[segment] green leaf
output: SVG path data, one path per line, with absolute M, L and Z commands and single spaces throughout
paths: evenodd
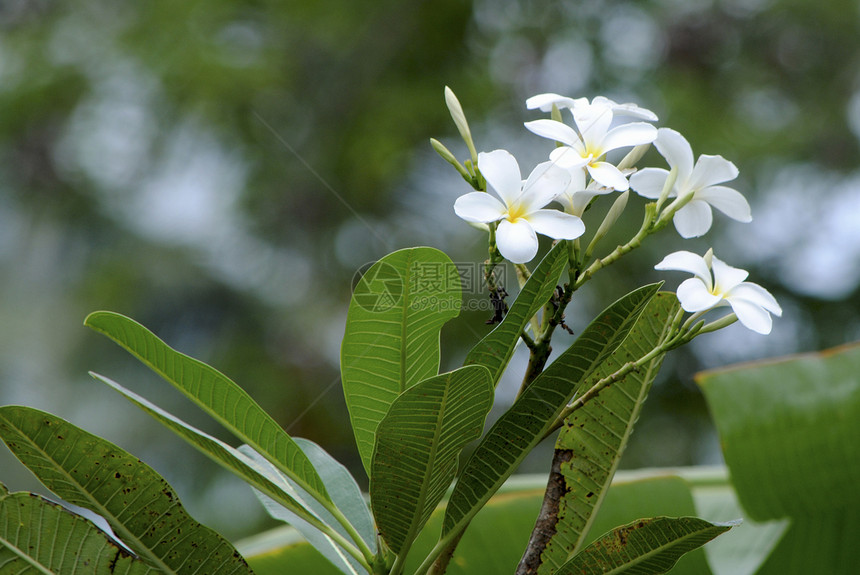
M 439 333 L 444 323 L 458 315 L 461 303 L 460 279 L 455 266 L 445 254 L 432 248 L 421 247 L 401 250 L 388 255 L 372 266 L 357 284 L 350 303 L 341 351 L 341 375 L 345 397 L 362 462 L 369 475 L 375 440 L 376 428 L 397 396 L 420 381 L 437 375 L 440 361 Z
M 16 406 L 0 406 L 0 436 L 17 458 L 33 472 L 49 489 L 68 502 L 86 508 L 103 517 L 119 539 L 147 564 L 165 574 L 184 573 L 231 574 L 252 572 L 231 544 L 216 533 L 195 521 L 187 514 L 176 495 L 164 479 L 148 466 L 118 447 L 55 416 L 31 408 Z
M 693 517 L 670 518 L 666 516 L 648 519 L 641 519 L 613 530 L 598 539 L 557 570 L 554 575 L 607 575 L 619 573 L 640 574 L 655 574 L 664 573 L 671 569 L 682 555 L 703 545 L 715 537 L 731 528 L 735 524 L 715 524 Z
M 0 483 L 0 573 L 17 573 L 66 574 L 80 573 L 82 566 L 86 566 L 86 573 L 94 575 L 149 575 L 153 569 L 129 554 L 111 540 L 89 520 L 37 495 L 23 492 L 9 494 Z
M 354 478 L 346 468 L 318 445 L 310 440 L 296 437 L 296 441 L 308 456 L 318 471 L 326 486 L 327 491 L 331 494 L 332 501 L 349 521 L 372 551 L 376 553 L 377 541 L 377 532 L 374 520 L 366 500 Z
M 638 289 L 623 297 L 600 314 L 571 346 L 541 373 L 492 427 L 482 440 L 469 460 L 455 486 L 446 513 L 443 534 L 463 528 L 518 466 L 535 445 L 540 442 L 580 386 L 580 382 L 588 379 L 618 347 L 633 327 L 640 315 L 661 285 L 653 284 Z
M 707 372 L 697 376 L 715 421 L 726 461 L 740 501 L 751 517 L 758 519 L 788 518 L 792 523 L 776 548 L 757 573 L 761 575 L 803 573 L 849 573 L 860 561 L 860 547 L 854 544 L 860 537 L 860 496 L 856 487 L 860 481 L 860 446 L 856 440 L 860 435 L 860 345 L 854 344 L 819 353 Z
M 373 459 L 370 489 L 371 503 L 380 533 L 393 551 L 399 554 L 407 549 L 447 490 L 456 473 L 460 451 L 469 442 L 479 437 L 493 401 L 493 386 L 487 369 L 481 366 L 467 366 L 452 372 L 427 379 L 406 390 L 393 403 L 377 430 L 377 444 Z
M 170 347 L 144 327 L 130 318 L 111 312 L 94 312 L 86 318 L 85 325 L 110 338 L 175 387 L 240 439 L 262 454 L 283 473 L 289 476 L 317 498 L 325 500 L 329 498 L 324 486 L 310 461 L 289 435 L 242 389 L 219 371 Z
M 322 532 L 301 516 L 255 488 L 255 493 L 271 516 L 276 519 L 288 523 L 297 529 L 307 541 L 341 572 L 349 575 L 367 573 L 363 566 L 346 552 L 328 535 Z M 238 449 L 253 461 L 270 477 L 275 477 L 279 487 L 302 503 L 309 512 L 320 521 L 339 533 L 348 540 L 350 535 L 331 513 L 277 470 L 267 461 L 245 444 Z M 330 492 L 344 497 L 335 498 L 335 505 L 344 505 L 354 512 L 361 506 L 369 519 L 369 510 L 361 493 L 356 485 L 355 488 L 338 492 Z M 330 488 L 329 478 L 321 470 L 321 475 Z M 340 470 L 336 470 L 337 480 L 341 479 Z M 372 544 L 367 546 L 375 548 L 375 536 Z M 349 473 L 341 466 L 343 473 Z M 316 447 L 322 453 L 326 453 L 320 448 Z M 372 518 L 370 525 L 372 529 Z
M 527 476 L 513 478 L 490 500 L 461 540 L 455 559 L 446 571 L 447 575 L 470 575 L 488 573 L 513 573 L 542 498 L 545 477 Z M 334 575 L 337 571 L 320 555 L 316 554 L 307 542 L 302 541 L 300 535 L 291 527 L 280 527 L 239 542 L 237 546 L 258 575 L 280 575 L 284 573 L 301 573 Z M 414 573 L 421 559 L 434 547 L 442 524 L 444 509 L 440 504 L 436 509 L 413 545 L 403 573 Z
M 266 473 L 266 469 L 249 457 L 226 443 L 191 426 L 108 378 L 91 372 L 94 378 L 118 392 L 130 401 L 212 460 L 258 489 L 268 494 L 282 505 L 291 509 L 300 516 L 307 518 L 311 514 L 302 503 L 291 493 L 284 489 L 279 480 L 280 476 L 270 473 Z
M 559 242 L 543 259 L 523 287 L 501 323 L 474 346 L 467 356 L 464 365 L 478 364 L 486 367 L 490 370 L 494 386 L 497 384 L 511 357 L 521 334 L 531 318 L 537 313 L 550 298 L 562 272 L 567 262 L 567 242 Z
M 696 379 L 702 388 L 715 421 L 726 461 L 741 503 L 754 519 L 772 519 L 847 507 L 860 508 L 860 431 L 860 345 L 851 345 L 824 353 L 806 355 L 779 361 L 711 371 L 699 374 Z
M 643 517 L 665 516 L 680 517 L 698 515 L 690 483 L 669 470 L 659 470 L 621 472 L 617 473 L 610 487 L 606 490 L 604 499 L 584 540 L 586 546 L 596 541 L 599 537 L 621 525 L 625 525 Z M 682 557 L 671 571 L 672 575 L 712 575 L 702 549 L 689 552 Z M 735 515 L 730 519 L 737 519 L 741 515 Z
M 537 573 L 552 573 L 580 548 L 617 468 L 631 432 L 662 362 L 661 356 L 601 391 L 599 397 L 586 403 L 565 421 L 555 444 L 555 464 L 551 472 L 548 493 L 539 528 L 535 530 L 532 544 L 536 551 L 527 558 L 533 563 L 541 565 Z M 679 307 L 676 295 L 662 291 L 651 301 L 622 345 L 596 370 L 582 388 L 587 389 L 603 378 L 617 371 L 628 362 L 637 360 L 652 351 L 664 338 Z

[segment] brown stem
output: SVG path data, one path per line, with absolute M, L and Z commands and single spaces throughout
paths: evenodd
M 560 502 L 570 489 L 561 470 L 561 465 L 570 461 L 573 455 L 573 451 L 568 449 L 556 449 L 554 453 L 545 496 L 534 528 L 523 556 L 514 575 L 536 575 L 542 563 L 541 558 L 544 551 L 556 532 Z

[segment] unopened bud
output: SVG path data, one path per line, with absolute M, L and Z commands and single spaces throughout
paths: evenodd
M 469 127 L 464 112 L 460 103 L 456 96 L 450 88 L 446 86 L 444 91 L 446 103 L 452 118 L 461 136 L 469 149 L 473 163 L 477 163 L 477 154 Z
M 629 197 L 629 189 L 618 196 L 612 205 L 588 246 L 586 250 L 587 255 L 591 254 L 599 241 L 605 236 L 621 215 L 626 207 Z
M 625 156 L 617 166 L 618 169 L 623 171 L 634 167 L 649 149 L 652 144 L 649 143 L 636 146 Z

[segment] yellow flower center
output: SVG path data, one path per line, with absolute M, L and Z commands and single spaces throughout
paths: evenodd
M 522 206 L 519 202 L 515 202 L 514 204 L 509 207 L 507 212 L 506 217 L 511 223 L 515 223 L 526 215 L 525 211 Z

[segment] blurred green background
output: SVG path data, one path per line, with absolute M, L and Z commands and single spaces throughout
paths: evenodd
M 428 146 L 430 136 L 466 157 L 444 105 L 443 86 L 450 85 L 465 106 L 479 150 L 508 148 L 526 171 L 548 153 L 547 142 L 527 133 L 521 123 L 540 116 L 525 109 L 525 98 L 548 90 L 575 97 L 601 94 L 644 106 L 687 137 L 696 153 L 720 154 L 737 163 L 742 176 L 733 184 L 749 198 L 755 221 L 745 226 L 718 215 L 710 235 L 686 242 L 670 229 L 588 285 L 567 313 L 577 333 L 604 306 L 639 284 L 665 278 L 673 289 L 681 278 L 651 270 L 667 252 L 684 249 L 703 253 L 708 247 L 776 295 L 786 312 L 766 338 L 735 325 L 670 355 L 623 462 L 625 467 L 719 463 L 717 440 L 692 374 L 702 368 L 826 347 L 860 338 L 860 3 L 856 1 L 759 0 L 541 1 L 240 0 L 114 2 L 107 0 L 4 0 L 0 11 L 0 401 L 46 409 L 119 444 L 152 465 L 173 484 L 195 517 L 235 538 L 269 525 L 248 489 L 86 375 L 90 369 L 112 377 L 211 433 L 224 437 L 204 416 L 117 347 L 81 326 L 88 312 L 105 308 L 135 317 L 176 348 L 212 364 L 246 388 L 290 433 L 318 441 L 366 482 L 357 458 L 339 385 L 339 346 L 354 273 L 364 264 L 398 248 L 425 244 L 445 250 L 457 263 L 483 260 L 486 238 L 453 215 L 452 202 L 469 188 Z M 455 366 L 486 331 L 486 311 L 466 312 L 443 330 L 443 369 Z M 13 489 L 42 490 L 4 448 L 0 448 L 0 479 Z M 545 449 L 526 461 L 524 471 L 544 471 L 550 461 Z M 519 382 L 511 376 L 500 385 L 499 403 L 509 402 Z M 626 210 L 628 226 L 639 226 L 642 202 L 637 199 Z M 510 371 L 523 370 L 519 355 Z M 663 162 L 652 150 L 652 166 Z

